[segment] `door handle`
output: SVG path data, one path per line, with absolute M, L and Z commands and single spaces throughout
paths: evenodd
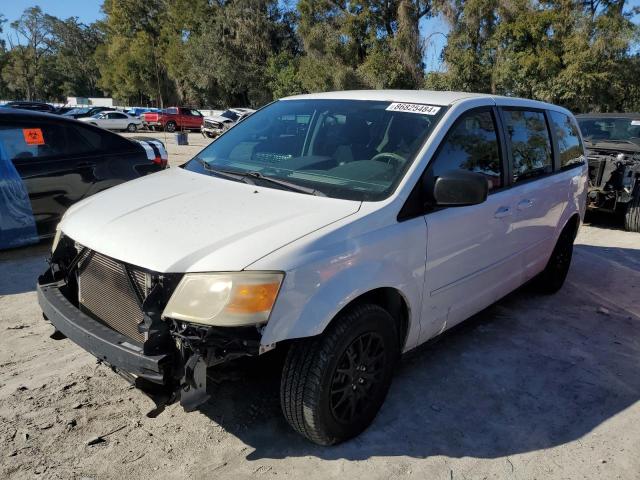
M 577 186 L 579 183 L 580 179 L 581 178 L 577 176 L 573 176 L 571 180 L 572 185 Z
M 522 199 L 517 205 L 518 210 L 523 210 L 532 207 L 534 203 L 533 200 L 527 199 Z
M 506 206 L 502 207 L 498 208 L 494 214 L 495 219 L 496 218 L 503 218 L 509 216 L 511 213 L 511 208 Z

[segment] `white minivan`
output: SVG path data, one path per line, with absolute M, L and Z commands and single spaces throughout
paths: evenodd
M 398 356 L 475 314 L 533 278 L 542 290 L 551 293 L 561 288 L 570 264 L 574 239 L 584 213 L 588 171 L 580 132 L 572 114 L 564 108 L 536 101 L 468 93 L 424 91 L 346 91 L 295 96 L 273 102 L 222 135 L 186 164 L 118 186 L 71 206 L 59 225 L 48 271 L 38 279 L 38 298 L 44 314 L 58 331 L 149 392 L 163 387 L 189 411 L 208 399 L 207 369 L 243 356 L 260 356 L 274 349 L 286 351 L 281 383 L 282 410 L 293 428 L 312 441 L 327 446 L 355 436 L 370 424 L 384 401 Z

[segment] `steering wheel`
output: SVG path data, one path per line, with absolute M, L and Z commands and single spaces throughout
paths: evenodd
M 373 156 L 370 160 L 381 161 L 390 165 L 393 163 L 397 165 L 402 165 L 407 160 L 402 156 L 392 152 L 382 152 Z M 387 157 L 387 161 L 381 160 Z

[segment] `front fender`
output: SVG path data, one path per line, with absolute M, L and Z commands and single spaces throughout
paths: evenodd
M 322 333 L 336 315 L 353 300 L 374 289 L 385 287 L 395 288 L 403 297 L 409 310 L 409 323 L 405 348 L 409 349 L 417 344 L 424 279 L 426 255 L 426 236 L 424 220 L 420 218 L 387 226 L 317 250 L 312 248 L 314 254 L 309 254 L 309 245 L 306 249 L 309 262 L 287 272 L 277 301 L 269 321 L 264 330 L 261 343 L 266 346 L 283 340 L 313 336 Z

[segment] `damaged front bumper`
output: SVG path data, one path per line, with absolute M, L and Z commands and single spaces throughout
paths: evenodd
M 223 133 L 225 129 L 220 127 L 215 127 L 207 125 L 203 125 L 201 128 L 201 133 L 203 134 L 207 134 L 213 136 L 217 136 Z
M 240 357 L 258 355 L 260 351 L 260 333 L 256 327 L 229 328 L 200 326 L 173 320 L 162 320 L 158 309 L 149 306 L 147 300 L 143 304 L 146 322 L 154 327 L 148 329 L 148 337 L 144 343 L 140 343 L 116 331 L 79 309 L 73 297 L 73 283 L 63 271 L 52 268 L 39 278 L 37 288 L 38 301 L 45 316 L 59 332 L 109 366 L 146 393 L 159 404 L 158 397 L 164 405 L 178 400 L 187 411 L 192 411 L 211 397 L 207 389 L 208 368 Z M 160 321 L 163 328 L 156 327 Z

